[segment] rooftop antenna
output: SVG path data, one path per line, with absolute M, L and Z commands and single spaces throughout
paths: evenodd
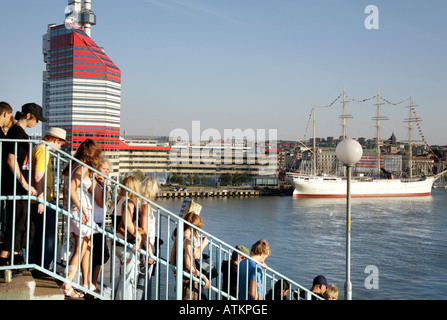
M 86 34 L 91 38 L 91 26 L 96 25 L 96 16 L 91 9 L 91 0 L 68 0 L 68 6 L 66 12 L 65 22 L 70 23 L 75 26 L 83 29 Z

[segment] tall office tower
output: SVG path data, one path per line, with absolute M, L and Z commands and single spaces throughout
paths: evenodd
M 94 138 L 105 152 L 119 152 L 120 146 L 121 74 L 120 70 L 91 38 L 91 26 L 95 24 L 95 16 L 91 9 L 90 0 L 69 0 L 64 23 L 60 25 L 51 24 L 43 38 L 43 52 L 46 69 L 43 73 L 43 107 L 45 116 L 50 120 L 42 125 L 43 133 L 50 127 L 61 127 L 67 131 L 68 144 L 63 148 L 72 154 L 85 138 Z

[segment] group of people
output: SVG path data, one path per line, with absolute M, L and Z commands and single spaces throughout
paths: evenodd
M 250 250 L 242 245 L 237 245 L 233 251 L 230 260 L 223 261 L 221 265 L 222 283 L 223 299 L 230 299 L 231 296 L 241 300 L 287 300 L 292 296 L 297 299 L 306 299 L 304 290 L 293 295 L 289 294 L 290 284 L 287 280 L 283 279 L 277 281 L 272 289 L 269 290 L 264 297 L 263 274 L 263 269 L 266 265 L 265 261 L 271 254 L 270 246 L 266 240 L 260 239 L 251 246 Z M 188 226 L 185 230 L 184 234 L 183 257 L 184 264 L 183 270 L 200 279 L 203 280 L 205 289 L 209 288 L 209 280 L 205 272 L 200 273 L 196 263 L 191 263 L 190 261 L 198 260 L 208 243 L 207 237 L 199 238 L 199 230 L 203 224 L 201 217 L 192 211 L 183 217 L 194 227 Z M 326 300 L 338 300 L 338 289 L 334 284 L 328 285 L 326 278 L 321 275 L 314 278 L 310 291 L 314 294 Z M 189 277 L 183 277 L 183 300 L 199 300 L 199 283 L 190 279 Z M 170 263 L 175 265 L 175 251 L 176 245 L 174 241 L 171 253 Z
M 2 196 L 35 196 L 43 201 L 32 201 L 28 211 L 28 200 L 17 199 L 2 201 L 0 218 L 2 246 L 0 252 L 0 266 L 17 265 L 26 263 L 22 252 L 27 251 L 28 263 L 40 265 L 47 269 L 53 268 L 55 264 L 54 257 L 56 242 L 55 225 L 56 211 L 49 206 L 44 205 L 45 201 L 58 205 L 53 190 L 52 162 L 50 160 L 50 152 L 60 148 L 68 141 L 65 129 L 52 127 L 44 135 L 43 142 L 30 148 L 28 134 L 24 131 L 35 126 L 40 122 L 46 122 L 41 106 L 35 103 L 27 103 L 12 117 L 13 110 L 9 103 L 0 101 L 0 139 L 7 139 L 2 142 L 1 192 Z M 85 139 L 77 149 L 74 155 L 75 160 L 68 163 L 62 172 L 64 179 L 64 208 L 78 219 L 70 219 L 65 228 L 67 243 L 71 239 L 74 246 L 69 255 L 67 281 L 62 284 L 61 291 L 68 297 L 84 297 L 83 293 L 75 290 L 71 285 L 80 265 L 83 287 L 95 291 L 98 278 L 103 265 L 111 256 L 106 242 L 103 243 L 103 234 L 94 230 L 105 227 L 105 193 L 104 180 L 110 171 L 110 162 L 102 156 L 102 151 L 98 143 L 92 139 Z M 155 238 L 155 217 L 148 202 L 136 200 L 136 195 L 121 187 L 117 200 L 117 204 L 113 215 L 116 219 L 117 237 L 135 244 L 135 250 L 126 249 L 121 242 L 117 242 L 116 254 L 125 272 L 120 275 L 116 295 L 117 299 L 127 299 L 144 298 L 145 285 L 152 274 L 153 259 L 147 258 L 147 264 L 141 263 L 138 274 L 132 274 L 136 271 L 132 264 L 137 263 L 137 250 L 143 248 L 153 255 Z M 158 193 L 158 183 L 154 178 L 148 177 L 141 183 L 136 177 L 129 175 L 121 182 L 125 187 L 149 200 L 155 200 Z M 131 287 L 131 281 L 137 277 L 142 284 L 136 298 Z M 18 143 L 8 142 L 8 139 L 21 139 Z M 96 169 L 99 173 L 93 174 L 89 167 Z M 13 274 L 20 274 L 21 270 L 13 269 Z M 143 269 L 148 266 L 148 270 Z
M 143 198 L 154 201 L 158 195 L 159 185 L 153 177 L 146 177 L 142 182 L 132 175 L 126 176 L 120 183 L 126 188 L 120 188 L 116 201 L 108 209 L 105 202 L 106 196 L 105 179 L 109 174 L 111 167 L 110 162 L 102 156 L 102 150 L 94 139 L 85 139 L 76 150 L 73 160 L 67 164 L 62 173 L 64 180 L 63 196 L 65 209 L 78 219 L 69 219 L 65 229 L 66 237 L 73 240 L 74 247 L 67 259 L 68 271 L 67 280 L 60 288 L 67 297 L 81 298 L 85 294 L 76 290 L 71 285 L 80 266 L 83 287 L 95 291 L 102 267 L 110 258 L 110 252 L 102 233 L 94 231 L 99 228 L 105 229 L 105 214 L 110 208 L 113 212 L 112 217 L 117 237 L 134 245 L 134 249 L 129 249 L 120 241 L 115 241 L 115 254 L 122 268 L 116 289 L 116 299 L 144 299 L 155 261 L 151 258 L 155 253 L 155 240 L 156 220 L 150 206 Z M 0 266 L 25 263 L 21 250 L 28 250 L 28 262 L 50 269 L 54 264 L 56 210 L 44 205 L 44 201 L 57 203 L 53 190 L 52 166 L 49 152 L 60 148 L 67 142 L 66 131 L 61 128 L 49 128 L 43 138 L 43 142 L 30 148 L 25 130 L 47 120 L 42 114 L 42 108 L 34 103 L 27 103 L 12 118 L 13 108 L 6 102 L 0 102 L 0 139 L 6 139 L 2 144 L 1 195 L 33 195 L 43 200 L 31 202 L 29 218 L 30 222 L 28 231 L 28 200 L 7 200 L 2 203 L 0 217 L 3 245 L 0 252 Z M 235 247 L 230 261 L 223 261 L 221 267 L 223 277 L 222 291 L 241 300 L 288 299 L 289 287 L 288 280 L 279 280 L 271 290 L 264 295 L 262 282 L 264 262 L 271 254 L 268 242 L 262 239 L 252 245 L 250 250 L 241 245 Z M 183 216 L 187 223 L 183 235 L 183 270 L 189 273 L 191 277 L 182 277 L 183 286 L 182 291 L 184 300 L 199 300 L 199 283 L 191 278 L 196 277 L 203 281 L 205 290 L 210 286 L 209 274 L 202 271 L 197 262 L 209 242 L 206 236 L 201 237 L 200 232 L 203 222 L 199 214 L 191 211 Z M 334 285 L 329 286 L 324 276 L 316 276 L 311 291 L 327 300 L 337 299 L 338 291 Z M 170 264 L 175 265 L 177 244 L 175 239 L 171 251 Z M 151 254 L 144 257 L 138 254 L 140 248 Z M 26 140 L 15 143 L 7 142 L 8 138 Z M 102 174 L 94 173 L 88 167 L 94 168 Z
M 271 253 L 270 248 L 267 241 L 261 239 L 251 246 L 250 250 L 242 245 L 237 245 L 231 256 L 231 260 L 222 261 L 221 269 L 223 281 L 222 290 L 231 296 L 236 297 L 241 300 L 287 300 L 291 297 L 304 300 L 306 297 L 304 290 L 297 291 L 290 295 L 290 283 L 285 279 L 278 280 L 270 290 L 263 297 L 262 272 L 265 265 L 265 260 Z M 320 275 L 313 279 L 312 287 L 309 289 L 312 293 L 326 300 L 338 300 L 338 290 L 336 286 L 332 284 L 329 285 L 325 277 Z M 249 255 L 253 260 L 246 259 Z M 237 296 L 238 284 L 239 282 L 239 292 Z M 311 298 L 316 299 L 313 295 Z
M 151 277 L 155 261 L 151 256 L 156 255 L 156 220 L 155 215 L 149 203 L 141 199 L 137 199 L 137 195 L 141 195 L 145 199 L 152 201 L 156 200 L 159 190 L 159 186 L 157 180 L 152 177 L 146 177 L 141 183 L 134 175 L 128 175 L 123 179 L 121 183 L 125 188 L 120 189 L 112 217 L 112 226 L 116 226 L 117 237 L 134 245 L 134 250 L 127 248 L 120 242 L 116 242 L 116 255 L 121 265 L 122 270 L 117 287 L 115 299 L 138 300 L 146 299 L 147 295 L 148 283 Z M 144 256 L 140 256 L 137 251 L 143 249 L 151 255 Z M 136 290 L 134 290 L 134 284 L 136 280 Z
M 269 245 L 266 240 L 261 239 L 251 246 L 250 251 L 242 245 L 237 245 L 234 250 L 230 261 L 223 261 L 221 268 L 223 279 L 223 285 L 222 290 L 231 296 L 236 297 L 240 300 L 288 300 L 290 296 L 296 299 L 306 299 L 304 289 L 291 295 L 289 293 L 290 289 L 290 283 L 285 279 L 278 280 L 270 290 L 264 295 L 262 282 L 263 272 L 263 266 L 266 265 L 265 260 L 271 253 Z M 313 279 L 312 287 L 309 289 L 312 293 L 326 300 L 338 300 L 338 289 L 334 284 L 329 285 L 325 277 L 320 275 Z M 248 255 L 251 259 L 245 259 Z M 311 299 L 316 299 L 313 295 Z
M 9 103 L 2 101 L 0 105 L 0 139 L 7 139 L 2 143 L 1 186 L 1 194 L 5 196 L 24 196 L 29 194 L 48 201 L 52 201 L 52 176 L 49 152 L 59 148 L 66 143 L 66 131 L 59 128 L 50 128 L 43 138 L 47 145 L 43 143 L 34 146 L 31 151 L 28 141 L 29 137 L 24 130 L 35 127 L 39 121 L 46 122 L 47 120 L 42 114 L 42 108 L 34 103 L 25 103 L 13 118 L 13 110 Z M 51 223 L 55 220 L 49 218 L 51 210 L 45 210 L 42 204 L 36 201 L 32 201 L 30 207 L 30 215 L 28 215 L 28 200 L 8 200 L 1 203 L 1 223 L 2 247 L 0 253 L 0 266 L 25 263 L 24 258 L 20 252 L 24 249 L 28 249 L 29 255 L 29 263 L 36 263 L 41 264 L 42 227 L 44 222 L 44 211 L 46 211 L 47 230 L 51 228 Z M 47 267 L 51 264 L 51 252 L 44 257 L 44 262 Z M 54 245 L 54 233 L 52 238 L 45 236 L 47 246 Z M 22 140 L 21 142 L 13 143 L 6 141 L 10 139 Z M 28 217 L 30 221 L 30 228 L 27 228 Z M 13 274 L 21 272 L 14 269 Z
M 313 293 L 321 298 L 325 299 L 326 300 L 338 300 L 338 288 L 333 284 L 329 285 L 327 279 L 322 275 L 317 275 L 313 280 L 312 286 L 310 290 Z M 301 298 L 305 297 L 302 293 Z M 312 296 L 312 299 L 314 299 L 314 296 Z
M 111 255 L 103 233 L 95 231 L 96 227 L 105 231 L 105 224 L 106 212 L 111 209 L 112 227 L 116 232 L 116 237 L 124 241 L 114 241 L 115 253 L 121 267 L 116 271 L 119 275 L 114 298 L 120 300 L 141 300 L 147 297 L 147 284 L 152 274 L 152 270 L 155 260 L 151 258 L 155 252 L 155 235 L 156 225 L 155 216 L 148 202 L 142 199 L 154 201 L 158 195 L 159 185 L 154 177 L 146 177 L 142 182 L 133 175 L 128 175 L 120 182 L 125 188 L 120 188 L 116 199 L 108 209 L 106 201 L 107 194 L 103 179 L 110 173 L 110 162 L 101 155 L 101 147 L 93 139 L 85 139 L 77 149 L 73 157 L 80 162 L 68 164 L 62 173 L 66 180 L 64 184 L 64 202 L 67 208 L 70 199 L 70 212 L 79 219 L 71 219 L 64 232 L 73 238 L 74 246 L 68 262 L 68 273 L 67 280 L 61 288 L 66 296 L 78 298 L 83 297 L 84 293 L 74 290 L 70 283 L 74 280 L 80 264 L 84 288 L 99 292 L 96 286 L 103 265 L 110 259 Z M 149 253 L 146 260 L 139 253 L 140 248 Z M 101 174 L 94 174 L 88 167 L 96 168 Z M 125 245 L 125 241 L 133 246 L 132 250 Z M 133 290 L 135 281 L 137 281 L 137 289 Z M 90 270 L 90 261 L 92 261 L 92 270 Z M 138 195 L 143 196 L 137 200 Z

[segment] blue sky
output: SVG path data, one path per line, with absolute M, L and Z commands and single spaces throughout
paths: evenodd
M 92 9 L 97 17 L 97 25 L 92 28 L 92 38 L 122 70 L 122 98 L 121 131 L 127 130 L 127 134 L 168 135 L 175 127 L 191 131 L 192 121 L 200 121 L 202 130 L 213 127 L 223 133 L 223 129 L 277 129 L 278 139 L 294 140 L 313 137 L 309 116 L 313 105 L 327 106 L 345 90 L 348 97 L 360 100 L 377 95 L 395 103 L 413 97 L 417 115 L 423 120 L 413 136 L 421 140 L 420 132 L 428 144 L 447 144 L 447 135 L 444 129 L 447 103 L 446 24 L 447 1 L 442 0 L 420 1 L 402 0 L 176 0 L 92 0 Z M 10 102 L 16 110 L 29 101 L 42 102 L 41 84 L 44 67 L 42 52 L 42 37 L 49 23 L 62 24 L 67 0 L 16 0 L 0 2 L 2 17 L 0 21 L 1 57 L 0 99 Z M 375 137 L 375 99 L 367 102 L 349 102 L 346 112 L 354 116 L 346 121 L 348 137 Z M 391 119 L 382 123 L 381 137 L 388 138 L 393 131 L 399 140 L 408 140 L 406 119 L 410 116 L 407 101 L 396 106 L 382 105 L 381 114 Z M 317 137 L 340 136 L 342 106 L 339 100 L 329 108 L 317 108 Z M 369 14 L 364 12 L 367 5 L 376 5 L 379 13 L 379 29 L 366 29 L 364 23 Z

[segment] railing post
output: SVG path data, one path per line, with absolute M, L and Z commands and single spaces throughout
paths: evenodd
M 183 240 L 184 226 L 184 222 L 180 219 L 178 219 L 176 237 L 176 287 L 175 285 L 176 293 L 176 300 L 182 300 L 182 290 L 183 268 Z

